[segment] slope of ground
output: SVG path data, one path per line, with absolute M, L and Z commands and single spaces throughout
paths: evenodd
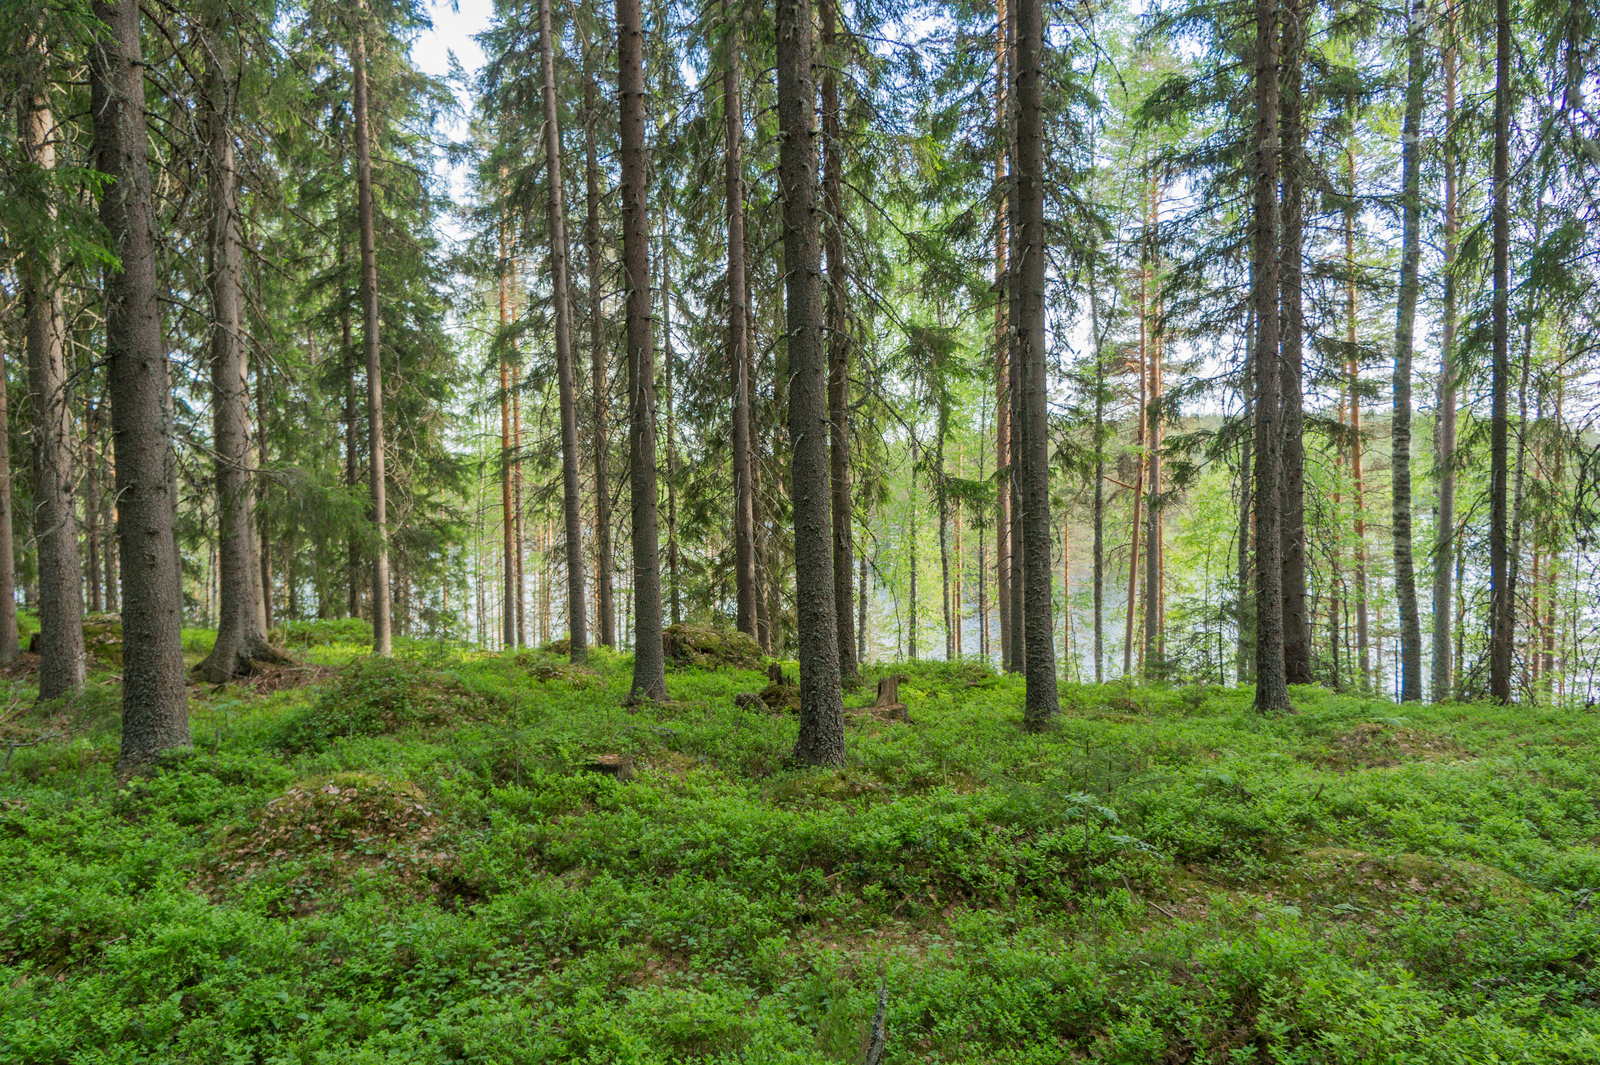
M 1416 707 L 1300 689 L 1297 716 L 1257 718 L 1245 692 L 1211 688 L 1067 687 L 1057 728 L 1036 737 L 1019 731 L 1021 684 L 975 665 L 895 664 L 910 722 L 852 714 L 847 769 L 816 774 L 786 764 L 796 722 L 740 695 L 767 683 L 760 672 L 686 667 L 668 675 L 672 704 L 623 710 L 630 663 L 600 650 L 583 669 L 538 654 L 487 655 L 414 647 L 391 662 L 359 661 L 357 646 L 308 641 L 298 653 L 326 668 L 298 686 L 192 688 L 195 750 L 145 781 L 115 782 L 115 680 L 102 670 L 72 704 L 33 708 L 26 674 L 8 676 L 0 806 L 0 1061 L 497 1062 L 856 1061 L 882 985 L 887 989 L 888 1062 L 1591 1062 L 1600 1059 L 1599 780 L 1595 715 L 1469 705 Z

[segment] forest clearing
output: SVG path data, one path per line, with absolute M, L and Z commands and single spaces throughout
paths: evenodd
M 0 0 L 0 1062 L 805 1062 L 1439 1063 L 1600 1061 L 1600 717 L 1600 14 L 1584 1 L 934 0 L 713 0 Z

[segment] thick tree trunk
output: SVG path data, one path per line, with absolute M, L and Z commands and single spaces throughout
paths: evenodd
M 1509 0 L 1496 0 L 1496 88 L 1494 112 L 1492 239 L 1493 299 L 1493 347 L 1491 385 L 1490 451 L 1491 455 L 1489 552 L 1490 556 L 1491 624 L 1489 647 L 1489 694 L 1497 703 L 1510 704 L 1514 605 L 1508 578 L 1507 536 L 1509 337 L 1509 158 L 1511 33 Z
M 562 169 L 562 151 L 558 119 L 553 34 L 549 0 L 540 0 L 539 7 L 544 140 L 548 171 L 547 209 L 561 434 L 563 513 L 566 542 L 569 660 L 579 663 L 587 658 L 587 621 L 582 534 L 575 375 L 571 344 L 570 294 Z M 648 273 L 643 280 L 648 315 Z
M 632 493 L 632 548 L 634 572 L 634 671 L 628 701 L 664 700 L 667 696 L 662 642 L 652 326 L 651 272 L 649 267 L 648 170 L 645 143 L 645 84 L 643 58 L 643 28 L 639 0 L 615 0 L 619 69 L 621 198 L 623 214 L 623 260 L 626 277 L 626 329 L 629 374 L 630 470 Z M 549 103 L 552 126 L 554 102 Z
M 1446 15 L 1444 61 L 1445 91 L 1444 186 L 1444 287 L 1441 323 L 1441 359 L 1434 441 L 1437 493 L 1437 515 L 1433 557 L 1432 620 L 1432 698 L 1436 703 L 1450 698 L 1453 692 L 1451 633 L 1451 613 L 1454 540 L 1456 389 L 1454 362 L 1458 294 L 1454 273 L 1458 243 L 1457 164 L 1451 138 L 1455 117 L 1457 79 L 1453 16 Z
M 823 301 L 819 223 L 813 51 L 813 16 L 811 0 L 777 0 L 777 78 L 780 137 L 779 177 L 782 199 L 789 395 L 789 420 L 800 674 L 800 725 L 793 757 L 803 765 L 842 766 L 845 753 L 838 629 L 833 581 L 827 391 L 827 354 L 823 340 Z
M 821 83 L 824 240 L 827 269 L 826 316 L 828 367 L 828 418 L 830 426 L 830 475 L 835 609 L 842 685 L 853 688 L 860 684 L 853 627 L 853 559 L 849 435 L 849 335 L 846 317 L 848 273 L 845 261 L 842 150 L 838 74 L 843 52 L 836 45 L 837 0 L 822 0 L 820 45 L 824 62 Z
M 374 539 L 371 612 L 374 654 L 386 655 L 391 652 L 391 617 L 383 411 L 384 398 L 382 381 L 374 202 L 373 198 L 371 152 L 372 139 L 369 122 L 365 26 L 358 26 L 352 40 L 352 62 L 361 266 L 361 283 L 369 442 L 369 481 Z
M 1016 326 L 1023 373 L 1023 433 L 1025 605 L 1025 727 L 1042 729 L 1059 711 L 1052 613 L 1052 532 L 1049 509 L 1049 461 L 1045 292 L 1044 156 L 1042 95 L 1044 36 L 1042 0 L 1019 0 L 1017 15 L 1017 196 L 1022 234 L 1022 254 L 1017 273 L 1021 316 Z
M 728 46 L 728 65 L 723 84 L 724 130 L 724 176 L 727 230 L 728 366 L 734 384 L 731 433 L 734 486 L 734 520 L 736 625 L 740 632 L 757 635 L 757 589 L 755 563 L 754 498 L 751 451 L 749 370 L 743 187 L 743 124 L 741 70 L 743 43 L 742 23 L 738 6 L 725 3 L 723 8 L 732 22 Z
M 1418 296 L 1421 241 L 1420 226 L 1421 203 L 1420 142 L 1425 72 L 1424 51 L 1425 9 L 1421 0 L 1411 0 L 1408 31 L 1408 80 L 1402 138 L 1402 258 L 1398 296 L 1393 390 L 1392 451 L 1392 528 L 1396 594 L 1400 625 L 1400 701 L 1421 701 L 1421 640 L 1413 561 L 1410 453 L 1411 437 L 1411 378 L 1415 315 Z
M 7 389 L 4 336 L 0 334 L 0 667 L 14 662 L 20 653 L 15 600 L 14 539 L 11 508 L 12 504 Z
M 609 375 L 603 338 L 604 320 L 602 293 L 602 251 L 599 214 L 601 196 L 597 147 L 598 93 L 585 33 L 584 65 L 585 121 L 585 194 L 586 200 L 585 241 L 588 277 L 588 302 L 594 466 L 597 641 L 607 647 L 616 647 L 611 498 L 609 478 Z
M 1305 0 L 1288 0 L 1282 11 L 1283 75 L 1285 81 L 1282 97 L 1282 207 L 1279 264 L 1281 323 L 1279 379 L 1282 445 L 1282 588 L 1285 676 L 1288 684 L 1314 684 L 1311 663 L 1311 625 L 1307 609 L 1306 576 L 1307 554 L 1304 497 L 1303 394 L 1303 227 L 1305 168 L 1303 105 L 1303 61 L 1306 13 Z
M 154 242 L 154 220 L 144 104 L 144 76 L 138 4 L 125 0 L 117 4 L 95 3 L 94 14 L 103 27 L 89 53 L 94 167 L 109 178 L 99 214 L 121 269 L 110 274 L 106 302 L 107 365 L 115 447 L 119 544 L 123 565 L 123 663 L 122 736 L 118 773 L 136 772 L 154 764 L 166 750 L 190 745 L 181 636 L 182 591 L 175 537 L 175 503 L 172 472 L 170 387 L 158 308 L 159 282 Z
M 1281 555 L 1281 498 L 1280 372 L 1278 316 L 1279 285 L 1278 256 L 1279 96 L 1277 44 L 1278 0 L 1257 0 L 1255 61 L 1254 234 L 1254 299 L 1257 328 L 1254 359 L 1257 378 L 1255 433 L 1256 613 L 1257 635 L 1255 708 L 1263 712 L 1291 709 L 1285 677 Z
M 33 530 L 37 556 L 40 634 L 39 699 L 52 699 L 75 691 L 84 682 L 85 670 L 79 561 L 77 555 L 77 524 L 73 502 L 71 386 L 67 372 L 57 258 L 52 251 L 28 250 L 21 261 L 32 432 L 34 483 Z M 54 169 L 57 132 L 41 80 L 23 92 L 19 128 L 23 151 L 31 165 L 46 171 Z M 52 220 L 56 212 L 52 204 L 46 215 Z M 143 111 L 139 111 L 139 128 L 143 130 Z M 137 9 L 132 16 L 137 34 Z M 165 362 L 159 367 L 165 382 Z M 43 54 L 33 56 L 42 66 Z
M 263 592 L 256 563 L 248 366 L 243 334 L 242 257 L 237 218 L 237 189 L 232 122 L 236 83 L 224 66 L 220 42 L 215 36 L 207 53 L 208 71 L 205 104 L 209 138 L 208 170 L 210 203 L 209 280 L 211 303 L 211 386 L 218 516 L 219 612 L 217 635 L 211 654 L 196 667 L 195 675 L 215 685 L 254 672 L 258 661 L 277 662 L 284 658 L 268 645 L 259 595 Z

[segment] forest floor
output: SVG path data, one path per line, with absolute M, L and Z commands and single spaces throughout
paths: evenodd
M 296 649 L 303 665 L 242 686 L 190 688 L 195 749 L 144 780 L 115 781 L 117 680 L 103 665 L 69 704 L 34 707 L 26 667 L 0 674 L 0 1060 L 7 1062 L 858 1062 L 883 988 L 888 1062 L 1594 1062 L 1600 1059 L 1600 715 L 1467 704 L 1423 707 L 1296 688 L 1297 715 L 1260 718 L 1244 692 L 1213 687 L 1067 686 L 1057 727 L 1039 736 L 1020 731 L 1021 682 L 974 664 L 897 663 L 910 722 L 852 708 L 847 769 L 805 772 L 787 764 L 796 721 L 734 697 L 766 685 L 758 671 L 697 668 L 669 672 L 671 704 L 624 710 L 630 660 L 601 651 L 582 669 L 541 652 L 478 654 L 418 645 L 382 662 L 338 642 Z M 197 661 L 210 637 L 191 631 L 187 651 Z

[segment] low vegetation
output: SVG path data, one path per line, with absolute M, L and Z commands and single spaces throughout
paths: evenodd
M 117 687 L 104 669 L 70 703 L 33 706 L 26 675 L 8 674 L 0 813 L 0 1058 L 8 1062 L 858 1061 L 881 987 L 887 990 L 887 1062 L 1591 1062 L 1600 1058 L 1599 780 L 1592 757 L 1600 718 L 1526 707 L 1416 706 L 1297 688 L 1298 714 L 1264 719 L 1249 710 L 1249 691 L 1206 687 L 1068 686 L 1057 726 L 1038 736 L 1020 730 L 1021 682 L 973 664 L 895 663 L 906 719 L 871 713 L 872 683 L 850 698 L 847 768 L 805 772 L 788 765 L 795 720 L 741 694 L 763 689 L 766 674 L 718 662 L 672 670 L 669 703 L 624 710 L 630 663 L 601 649 L 579 668 L 542 653 L 480 654 L 417 644 L 385 662 L 320 637 L 305 639 L 307 684 L 191 688 L 195 749 L 128 784 L 115 780 Z M 605 754 L 627 760 L 632 776 L 595 771 Z

